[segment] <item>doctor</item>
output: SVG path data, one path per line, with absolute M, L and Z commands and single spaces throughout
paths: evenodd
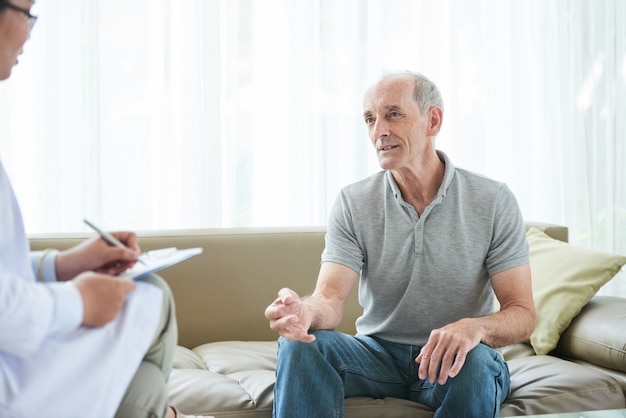
M 59 252 L 51 250 L 30 254 L 20 210 L 4 168 L 0 161 L 0 417 L 7 417 L 156 417 L 182 417 L 173 407 L 168 407 L 167 384 L 177 340 L 177 330 L 172 296 L 166 283 L 156 275 L 139 282 L 113 277 L 135 263 L 140 252 L 135 233 L 114 231 L 113 236 L 125 244 L 126 248 L 112 247 L 100 238 L 94 238 L 66 251 Z M 8 79 L 36 20 L 30 12 L 33 0 L 0 0 L 0 80 Z

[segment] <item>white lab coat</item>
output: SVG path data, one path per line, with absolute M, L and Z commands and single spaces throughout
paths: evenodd
M 0 418 L 16 417 L 110 418 L 114 415 L 130 381 L 155 335 L 162 299 L 161 289 L 139 282 L 116 319 L 104 327 L 94 328 L 81 327 L 66 334 L 49 336 L 48 332 L 54 307 L 52 297 L 45 284 L 37 283 L 29 257 L 29 247 L 17 201 L 3 167 L 0 162 Z

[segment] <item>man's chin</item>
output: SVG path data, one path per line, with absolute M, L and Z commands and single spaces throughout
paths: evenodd
M 17 58 L 16 61 L 14 65 L 8 66 L 6 68 L 2 66 L 0 66 L 0 81 L 8 79 L 11 76 L 13 67 L 16 65 L 17 65 Z
M 387 158 L 379 158 L 379 166 L 384 170 L 389 170 L 394 168 L 394 165 L 392 160 Z

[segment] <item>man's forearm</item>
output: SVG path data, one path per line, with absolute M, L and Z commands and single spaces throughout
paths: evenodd
M 482 342 L 487 345 L 496 348 L 525 341 L 530 337 L 535 327 L 535 312 L 521 306 L 512 306 L 488 316 L 475 319 L 479 322 L 484 331 Z
M 342 319 L 344 307 L 341 303 L 315 295 L 311 295 L 303 299 L 303 303 L 310 312 L 312 320 L 310 330 L 318 330 L 323 329 L 327 330 L 334 329 L 339 325 Z

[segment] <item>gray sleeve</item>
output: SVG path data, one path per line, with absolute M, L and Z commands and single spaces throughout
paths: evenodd
M 528 243 L 526 238 L 524 221 L 519 207 L 515 197 L 509 188 L 503 184 L 500 190 L 495 208 L 491 246 L 487 255 L 486 262 L 486 267 L 490 277 L 500 272 L 525 264 L 529 263 L 529 252 Z
M 336 199 L 331 210 L 328 221 L 327 232 L 325 238 L 325 248 L 321 257 L 321 262 L 335 262 L 347 266 L 360 274 L 364 261 L 364 253 L 361 245 L 358 241 L 347 197 L 343 190 Z

